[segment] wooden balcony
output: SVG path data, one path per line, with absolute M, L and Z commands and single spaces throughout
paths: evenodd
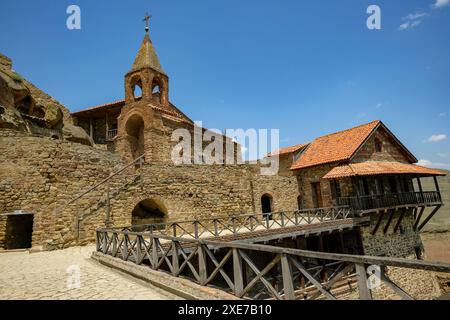
M 430 206 L 443 205 L 440 191 L 434 191 L 430 192 L 414 192 L 393 194 L 375 195 L 351 197 L 342 197 L 337 199 L 337 206 L 348 206 L 356 210 L 360 210 L 364 211 L 376 209 L 417 206 Z

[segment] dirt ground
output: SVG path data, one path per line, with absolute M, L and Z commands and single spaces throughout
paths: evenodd
M 427 232 L 421 234 L 422 240 L 425 248 L 426 260 L 443 262 L 450 263 L 450 231 L 445 232 Z M 437 278 L 443 294 L 450 293 L 450 274 L 436 274 Z
M 424 244 L 426 256 L 426 260 L 443 262 L 450 263 L 450 231 L 447 232 L 433 233 L 426 232 L 421 234 L 422 240 Z

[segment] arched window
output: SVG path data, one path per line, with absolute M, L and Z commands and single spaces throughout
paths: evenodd
M 375 152 L 382 152 L 383 145 L 382 141 L 378 138 L 375 138 L 374 145 L 375 143 Z
M 162 82 L 157 78 L 154 78 L 152 84 L 152 95 L 153 99 L 157 101 L 159 103 L 161 103 L 162 100 L 163 90 Z
M 137 99 L 142 97 L 142 89 L 140 85 L 138 84 L 136 84 L 133 89 L 133 95 L 134 99 Z
M 133 97 L 133 100 L 136 100 L 141 98 L 143 93 L 142 86 L 142 80 L 139 75 L 134 75 L 130 82 L 130 85 Z

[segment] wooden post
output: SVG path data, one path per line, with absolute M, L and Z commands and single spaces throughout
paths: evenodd
M 418 175 L 417 179 L 420 195 L 421 199 L 420 199 L 419 203 L 423 203 L 424 202 L 423 189 L 421 181 L 419 176 Z
M 284 294 L 285 300 L 295 300 L 295 295 L 293 282 L 292 271 L 287 257 L 286 254 L 282 254 L 281 258 L 282 274 L 283 282 Z
M 93 120 L 94 119 L 90 118 L 90 136 L 93 140 Z
M 111 206 L 110 208 L 110 182 L 108 179 L 107 186 L 107 197 L 106 202 L 107 200 L 106 207 L 106 215 L 105 226 L 108 227 L 110 226 Z
M 200 285 L 205 286 L 207 283 L 207 277 L 208 279 L 207 272 L 207 268 L 205 250 L 203 247 L 203 245 L 199 243 L 197 252 L 198 256 L 199 274 L 199 279 Z
M 158 260 L 158 241 L 156 238 L 152 238 L 152 247 L 151 258 L 152 256 L 151 262 L 152 268 L 155 270 L 157 270 Z
M 136 264 L 139 265 L 141 264 L 143 259 L 142 252 L 142 246 L 141 237 L 139 234 L 136 239 Z
M 178 249 L 179 243 L 176 241 L 172 241 L 172 260 L 173 276 L 178 276 L 179 272 L 179 258 Z
M 239 253 L 239 249 L 235 248 L 233 248 L 233 269 L 234 277 L 235 295 L 238 297 L 242 297 L 244 289 L 243 274 L 243 270 L 242 259 Z
M 436 176 L 433 177 L 436 189 L 437 192 L 440 193 L 440 189 L 438 181 Z
M 109 139 L 109 123 L 108 118 L 108 114 L 106 111 L 106 117 L 105 121 L 106 123 L 106 127 L 105 125 L 106 129 L 105 140 L 108 141 Z
M 372 295 L 371 291 L 368 287 L 367 278 L 367 274 L 365 265 L 361 264 L 356 264 L 356 270 L 358 277 L 358 286 L 359 290 L 360 300 L 372 300 Z

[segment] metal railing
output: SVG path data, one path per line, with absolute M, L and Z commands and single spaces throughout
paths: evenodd
M 132 162 L 115 172 L 105 179 L 91 187 L 67 202 L 62 206 L 55 210 L 56 214 L 60 214 L 70 206 L 74 205 L 75 207 L 77 218 L 77 239 L 79 236 L 80 224 L 86 217 L 97 213 L 100 206 L 105 207 L 106 213 L 105 225 L 109 227 L 111 216 L 111 207 L 110 203 L 111 199 L 123 190 L 121 189 L 129 183 L 134 183 L 138 179 L 142 187 L 143 185 L 143 175 L 142 168 L 145 162 L 145 155 L 143 155 Z M 79 208 L 82 200 L 90 194 L 97 191 L 104 194 L 104 201 L 100 200 L 94 203 L 90 203 L 88 207 L 88 214 L 81 214 L 80 211 L 85 211 Z M 112 186 L 113 179 L 132 168 L 138 171 L 133 171 L 130 182 L 127 178 L 131 176 L 126 174 L 125 179 L 118 181 L 119 187 L 113 191 Z M 98 199 L 102 199 L 101 195 Z
M 374 257 L 318 252 L 236 242 L 224 242 L 182 238 L 153 234 L 149 232 L 135 232 L 106 229 L 99 229 L 96 233 L 96 248 L 97 252 L 170 274 L 175 277 L 184 277 L 203 286 L 213 286 L 230 293 L 240 298 L 289 300 L 300 299 L 324 299 L 334 300 L 338 298 L 334 290 L 339 281 L 353 276 L 358 279 L 359 298 L 367 300 L 372 299 L 372 294 L 367 284 L 368 273 L 366 268 L 370 265 L 380 266 L 380 280 L 404 299 L 414 299 L 389 278 L 385 267 L 394 267 L 450 273 L 450 264 L 383 257 Z
M 357 210 L 367 210 L 381 208 L 387 208 L 411 205 L 435 205 L 442 204 L 442 200 L 440 192 L 436 191 L 430 192 L 414 192 L 393 194 L 375 195 L 352 197 L 342 197 L 337 199 L 337 204 L 341 206 L 348 206 Z
M 331 207 L 329 208 L 311 209 L 288 212 L 276 212 L 268 214 L 254 214 L 234 215 L 222 217 L 216 217 L 208 219 L 191 220 L 178 222 L 171 222 L 156 224 L 132 226 L 112 228 L 111 230 L 137 232 L 148 232 L 152 234 L 195 239 L 206 238 L 215 238 L 232 235 L 234 236 L 250 232 L 278 229 L 308 225 L 330 221 L 349 219 L 354 217 L 353 212 L 349 207 Z

